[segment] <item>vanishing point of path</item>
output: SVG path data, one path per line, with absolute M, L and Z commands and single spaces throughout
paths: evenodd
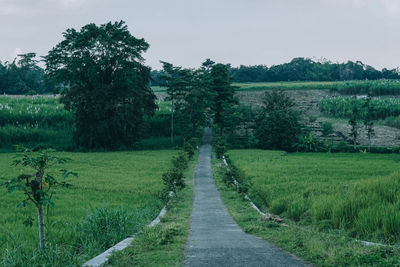
M 231 267 L 236 266 L 305 266 L 304 262 L 292 255 L 280 249 L 269 243 L 251 235 L 245 233 L 234 221 L 223 204 L 213 179 L 211 167 L 211 133 L 210 129 L 206 129 L 203 139 L 203 144 L 200 149 L 199 157 L 195 172 L 195 192 L 191 223 L 191 231 L 185 249 L 185 266 L 211 266 L 216 267 L 223 266 L 227 266 Z

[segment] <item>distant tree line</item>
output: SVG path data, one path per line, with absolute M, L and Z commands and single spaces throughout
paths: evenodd
M 18 57 L 11 62 L 0 63 L 0 94 L 10 94 L 14 95 L 19 94 L 23 95 L 30 94 L 35 94 L 54 93 L 54 87 L 50 80 L 46 78 L 45 72 L 38 64 L 35 53 L 29 53 L 18 55 Z
M 291 62 L 269 67 L 265 65 L 230 67 L 230 70 L 233 82 L 266 82 L 289 81 L 334 81 L 357 80 L 399 79 L 400 79 L 400 73 L 398 69 L 386 69 L 378 70 L 359 61 L 349 61 L 345 63 L 333 63 L 329 61 L 317 61 L 307 58 L 294 58 Z M 35 53 L 20 54 L 19 56 L 11 62 L 0 62 L 0 94 L 36 94 L 59 93 L 54 84 L 46 75 L 45 70 L 38 65 L 38 61 Z M 165 72 L 164 70 L 151 70 L 151 86 L 158 86 L 162 85 Z
M 266 65 L 246 66 L 242 65 L 239 67 L 231 68 L 231 72 L 233 77 L 234 82 L 265 82 L 288 81 L 334 81 L 359 80 L 396 79 L 400 79 L 400 74 L 398 69 L 392 69 L 390 70 L 385 68 L 380 71 L 369 65 L 366 65 L 360 61 L 349 61 L 345 63 L 333 63 L 329 61 L 317 61 L 307 58 L 294 58 L 291 62 L 278 65 L 274 65 L 268 68 Z
M 230 67 L 233 82 L 266 82 L 289 81 L 335 81 L 358 80 L 398 79 L 400 79 L 400 73 L 398 69 L 388 69 L 384 68 L 380 71 L 359 61 L 349 61 L 345 63 L 333 63 L 329 61 L 317 61 L 307 58 L 294 58 L 291 62 L 269 67 L 265 65 L 246 66 L 242 65 L 238 67 Z M 156 86 L 160 85 L 163 70 L 152 70 L 152 85 Z

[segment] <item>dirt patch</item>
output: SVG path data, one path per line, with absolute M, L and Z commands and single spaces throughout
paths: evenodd
M 324 98 L 336 95 L 327 90 L 287 90 L 286 94 L 293 99 L 296 104 L 296 109 L 301 112 L 302 119 L 303 124 L 310 128 L 313 134 L 322 138 L 323 139 L 335 142 L 345 141 L 351 145 L 350 131 L 350 127 L 345 120 L 338 121 L 334 119 L 324 118 L 324 115 L 319 111 L 318 102 Z M 371 138 L 371 144 L 374 146 L 390 146 L 388 147 L 400 146 L 400 129 L 387 126 L 376 125 L 374 128 L 375 132 L 375 136 Z M 261 108 L 265 91 L 243 91 L 235 93 L 241 103 L 252 106 L 253 108 L 257 109 Z M 319 124 L 324 121 L 331 121 L 335 132 L 328 136 L 322 136 L 322 128 Z M 364 145 L 368 145 L 368 140 L 364 128 L 360 128 L 359 144 Z M 319 118 L 314 122 L 310 121 L 309 117 L 314 117 Z

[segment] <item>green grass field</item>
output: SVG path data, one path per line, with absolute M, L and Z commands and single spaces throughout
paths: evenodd
M 277 82 L 243 83 L 235 83 L 232 85 L 237 86 L 237 91 L 260 91 L 276 89 L 291 90 L 315 90 L 328 89 L 345 95 L 366 94 L 370 91 L 372 95 L 400 95 L 400 81 L 396 80 L 379 80 L 373 81 L 363 80 L 361 81 L 344 81 L 322 82 L 315 81 L 307 82 L 309 81 L 301 82 Z
M 338 229 L 344 231 L 348 236 L 360 239 L 386 243 L 398 243 L 400 239 L 400 155 L 395 154 L 389 155 L 362 154 L 298 153 L 288 154 L 284 152 L 276 151 L 248 150 L 235 150 L 228 153 L 235 165 L 244 172 L 252 185 L 249 191 L 252 198 L 263 208 L 302 224 L 310 224 L 319 229 L 324 230 Z
M 399 183 L 400 155 L 305 153 L 288 154 L 278 151 L 244 150 L 233 150 L 228 152 L 230 158 L 235 165 L 244 171 L 247 181 L 251 185 L 248 193 L 254 202 L 265 211 L 278 213 L 283 219 L 286 226 L 269 221 L 260 220 L 260 216 L 237 191 L 234 186 L 228 186 L 224 183 L 225 172 L 218 161 L 214 160 L 213 169 L 216 183 L 225 204 L 237 223 L 248 233 L 255 235 L 299 256 L 315 266 L 400 266 L 399 240 L 395 241 L 400 225 L 396 218 L 400 213 L 399 198 L 400 187 Z M 373 221 L 381 221 L 377 228 L 372 227 L 365 231 L 360 231 L 356 224 L 348 224 L 348 214 L 364 226 L 375 225 Z M 395 230 L 389 235 L 385 237 L 383 225 L 389 221 L 394 222 Z M 382 245 L 365 246 L 359 239 L 392 244 L 390 246 Z M 321 211 L 324 215 L 334 211 L 335 216 L 320 220 L 314 217 Z M 335 225 L 335 217 L 341 217 L 341 224 Z M 371 220 L 364 222 L 362 218 Z M 353 205 L 358 203 L 362 206 Z
M 150 222 L 158 213 L 163 205 L 159 199 L 158 194 L 162 187 L 161 174 L 171 167 L 171 157 L 177 153 L 171 150 L 157 151 L 94 153 L 59 153 L 62 157 L 67 157 L 72 160 L 63 167 L 78 173 L 79 177 L 68 180 L 74 187 L 67 189 L 57 189 L 54 196 L 55 208 L 51 209 L 46 220 L 47 239 L 49 247 L 46 257 L 47 266 L 75 266 L 94 256 L 125 237 L 134 233 Z M 36 213 L 32 205 L 26 208 L 16 208 L 17 203 L 24 198 L 21 192 L 7 193 L 5 188 L 0 188 L 0 211 L 2 215 L 0 219 L 0 266 L 26 266 L 39 265 L 42 261 L 37 250 L 38 245 Z M 18 168 L 10 167 L 14 154 L 4 152 L 0 157 L 0 177 L 10 178 L 21 173 Z M 35 219 L 32 227 L 27 227 L 22 224 L 28 215 Z
M 238 86 L 237 91 L 259 91 L 275 89 L 293 90 L 304 89 L 329 89 L 333 88 L 336 84 L 344 82 L 255 82 L 253 83 L 233 83 L 233 86 Z

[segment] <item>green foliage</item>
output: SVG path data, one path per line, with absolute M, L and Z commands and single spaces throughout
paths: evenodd
M 317 117 L 315 116 L 310 115 L 308 118 L 310 123 L 314 123 L 317 119 Z
M 45 205 L 55 206 L 51 198 L 52 196 L 51 189 L 56 186 L 68 187 L 71 185 L 63 181 L 61 182 L 55 178 L 56 177 L 47 171 L 54 165 L 63 164 L 68 160 L 54 155 L 54 151 L 50 150 L 41 150 L 38 152 L 34 152 L 31 150 L 24 148 L 20 149 L 24 152 L 21 154 L 17 154 L 17 158 L 13 163 L 14 167 L 20 165 L 23 167 L 27 167 L 31 169 L 32 173 L 26 174 L 21 174 L 16 177 L 5 182 L 5 186 L 10 193 L 17 191 L 22 191 L 26 198 L 19 203 L 18 206 L 26 206 L 30 201 L 37 207 L 41 205 Z M 65 170 L 61 170 L 60 177 L 67 178 L 71 175 L 77 176 L 76 173 Z
M 74 112 L 76 130 L 74 136 L 74 140 L 77 145 L 88 148 L 117 148 L 131 145 L 134 141 L 139 139 L 144 127 L 143 115 L 152 115 L 156 107 L 154 94 L 149 85 L 150 79 L 150 68 L 143 65 L 143 59 L 141 54 L 145 52 L 149 46 L 143 39 L 138 39 L 131 35 L 124 21 L 99 25 L 89 24 L 81 28 L 81 30 L 69 29 L 64 33 L 64 40 L 56 45 L 45 58 L 46 64 L 46 70 L 49 76 L 64 86 L 62 94 L 62 101 L 67 109 Z
M 171 165 L 171 158 L 176 154 L 176 150 L 160 150 L 156 151 L 138 151 L 82 153 L 59 152 L 57 155 L 64 158 L 71 158 L 62 168 L 78 171 L 80 179 L 74 179 L 72 188 L 67 188 L 58 186 L 54 187 L 53 200 L 57 207 L 53 209 L 44 209 L 47 239 L 46 258 L 36 251 L 37 227 L 27 227 L 21 223 L 36 211 L 32 204 L 22 209 L 15 206 L 20 202 L 22 194 L 7 194 L 5 188 L 0 187 L 1 217 L 0 246 L 0 266 L 77 266 L 99 254 L 106 249 L 99 246 L 103 239 L 94 232 L 101 232 L 101 229 L 92 229 L 94 238 L 85 239 L 86 233 L 90 232 L 90 226 L 85 218 L 90 217 L 94 218 L 97 209 L 103 209 L 106 201 L 106 208 L 111 214 L 104 212 L 104 217 L 120 212 L 123 219 L 122 207 L 128 214 L 130 226 L 120 227 L 126 231 L 122 236 L 127 237 L 142 229 L 156 217 L 163 205 L 158 197 L 158 193 L 162 188 L 161 176 Z M 15 153 L 0 153 L 0 175 L 7 182 L 14 174 L 14 169 L 9 167 Z M 37 217 L 33 215 L 33 226 L 37 225 Z M 58 173 L 58 167 L 53 165 L 52 172 Z M 84 223 L 87 227 L 82 229 L 79 225 Z M 118 229 L 114 229 L 114 233 L 118 233 Z M 112 229 L 107 232 L 112 235 Z M 118 241 L 118 237 L 112 237 Z
M 214 148 L 216 153 L 216 157 L 219 159 L 223 157 L 227 151 L 226 144 L 226 140 L 224 138 L 220 137 L 218 138 L 216 138 L 213 145 Z
M 184 174 L 185 169 L 188 167 L 188 154 L 182 150 L 178 155 L 173 157 L 172 161 L 173 167 L 162 175 L 163 185 L 164 183 L 164 189 L 161 194 L 161 199 L 165 202 L 169 202 L 169 192 L 173 192 L 176 197 L 178 192 L 178 191 L 182 190 L 186 186 Z
M 400 129 L 400 116 L 390 116 L 392 117 L 387 117 L 383 122 L 383 124 L 388 126 L 393 127 Z
M 277 245 L 283 249 L 288 251 L 302 258 L 310 264 L 318 266 L 393 266 L 399 265 L 400 259 L 400 251 L 397 245 L 393 246 L 367 246 L 353 239 L 346 236 L 346 232 L 342 230 L 332 230 L 332 225 L 326 220 L 322 221 L 317 225 L 312 224 L 309 218 L 310 214 L 308 209 L 300 218 L 300 222 L 294 222 L 286 218 L 287 214 L 283 213 L 284 220 L 288 225 L 286 228 L 276 223 L 260 221 L 260 215 L 251 207 L 247 201 L 243 201 L 233 188 L 227 188 L 222 182 L 221 172 L 215 172 L 215 177 L 216 183 L 225 204 L 239 226 L 247 232 Z M 280 192 L 273 194 L 277 189 L 276 187 L 272 190 L 273 198 L 278 200 L 291 194 L 293 187 L 297 187 L 289 181 L 281 182 L 281 187 L 286 189 L 286 193 Z M 268 163 L 268 169 L 258 169 L 250 173 L 268 174 L 268 179 L 264 178 L 265 180 L 274 179 L 271 184 L 270 186 L 274 186 L 278 182 L 275 177 L 270 168 L 274 169 L 275 164 Z M 313 199 L 313 194 L 295 194 L 299 198 Z M 306 179 L 310 175 L 308 163 L 304 170 L 304 176 L 300 179 Z M 294 167 L 301 167 L 291 162 L 289 166 L 285 163 L 284 170 L 289 170 Z M 253 150 L 250 158 L 256 158 L 261 156 Z M 271 160 L 268 156 L 262 165 Z M 303 154 L 312 157 L 316 154 Z M 281 179 L 285 179 L 285 177 L 280 175 Z M 254 164 L 250 168 L 254 170 Z M 315 202 L 322 203 L 316 199 Z M 311 161 L 314 164 L 318 161 Z M 306 159 L 307 163 L 311 159 Z M 296 175 L 292 177 L 296 180 Z M 261 185 L 257 183 L 257 188 Z M 216 163 L 213 167 L 217 167 Z M 252 198 L 254 202 L 254 194 Z
M 298 141 L 294 145 L 295 148 L 300 152 L 325 152 L 330 150 L 330 149 L 329 145 L 319 139 L 318 137 L 314 136 L 310 133 L 309 135 L 299 137 Z
M 277 89 L 288 90 L 331 90 L 331 91 L 346 95 L 366 95 L 369 93 L 374 96 L 389 95 L 400 95 L 400 80 L 383 80 L 371 81 L 361 80 L 359 81 L 338 81 L 322 82 L 318 81 L 284 82 L 265 82 L 243 83 L 235 83 L 234 85 L 238 86 L 238 91 L 260 91 Z
M 237 101 L 234 97 L 234 93 L 235 87 L 231 85 L 232 81 L 231 74 L 230 75 L 229 65 L 219 64 L 210 64 L 209 83 L 209 89 L 212 93 L 212 100 L 211 109 L 213 112 L 214 123 L 220 127 L 221 134 L 227 125 L 226 124 L 226 117 L 232 113 L 232 109 L 235 104 L 237 104 Z
M 283 91 L 277 91 L 275 90 L 271 92 L 266 92 L 263 103 L 264 105 L 256 126 L 256 131 L 255 135 L 258 140 L 259 147 L 265 149 L 275 149 L 292 150 L 295 143 L 301 130 L 298 116 L 292 109 L 294 102 L 288 97 L 287 97 Z
M 347 119 L 351 117 L 353 112 L 353 108 L 357 108 L 360 118 L 363 118 L 367 116 L 372 120 L 384 119 L 391 116 L 400 116 L 400 99 L 395 97 L 375 98 L 360 98 L 356 99 L 353 97 L 332 97 L 323 99 L 318 103 L 320 111 L 327 115 L 338 118 L 345 118 Z
M 184 152 L 187 153 L 188 157 L 189 160 L 193 159 L 194 154 L 195 152 L 195 148 L 191 142 L 187 141 L 187 143 L 186 141 L 183 147 Z
M 316 61 L 309 58 L 293 58 L 290 62 L 269 67 L 264 65 L 250 66 L 241 65 L 240 67 L 230 69 L 235 82 L 262 82 L 285 81 L 332 81 L 355 80 L 366 80 L 389 79 L 400 79 L 400 76 L 397 69 L 393 69 L 389 70 L 384 68 L 382 71 L 377 70 L 374 68 L 359 61 L 349 61 L 342 63 L 333 63 L 327 60 Z
M 23 155 L 17 155 L 17 159 L 12 164 L 16 166 L 20 165 L 24 168 L 29 168 L 32 173 L 21 173 L 15 178 L 8 180 L 4 184 L 8 192 L 12 193 L 16 191 L 22 191 L 25 197 L 17 206 L 26 207 L 31 201 L 37 209 L 39 233 L 39 244 L 41 249 L 45 249 L 46 245 L 45 240 L 44 217 L 43 210 L 43 206 L 54 206 L 52 199 L 52 188 L 56 186 L 68 187 L 71 185 L 63 181 L 61 182 L 54 177 L 48 170 L 54 165 L 66 163 L 66 159 L 54 155 L 51 150 L 41 150 L 35 153 L 31 150 L 22 147 Z M 71 175 L 77 176 L 77 174 L 67 170 L 61 170 L 61 175 L 64 179 Z M 32 226 L 32 220 L 30 216 L 23 224 Z
M 127 237 L 129 235 L 138 231 L 148 222 L 152 219 L 150 210 L 142 209 L 144 210 L 129 211 L 122 207 L 115 209 L 108 207 L 101 207 L 103 208 L 98 208 L 81 220 L 76 227 L 76 230 L 79 236 L 79 242 L 84 250 L 92 247 L 96 247 L 100 249 L 105 250 L 116 244 Z
M 11 63 L 6 62 L 4 65 L 0 62 L 0 94 L 21 95 L 28 95 L 50 93 L 55 92 L 51 82 L 46 78 L 44 70 L 37 65 L 38 61 L 35 53 L 19 54 Z
M 320 231 L 332 233 L 337 228 L 342 234 L 349 237 L 376 242 L 390 243 L 399 242 L 400 238 L 399 211 L 400 197 L 399 155 L 356 154 L 330 153 L 297 153 L 287 154 L 277 151 L 247 150 L 230 150 L 229 156 L 237 167 L 243 171 L 250 179 L 248 195 L 261 207 L 270 209 L 270 211 L 299 222 L 300 225 L 307 225 Z
M 188 138 L 196 136 L 199 129 L 206 124 L 206 111 L 209 99 L 206 83 L 205 72 L 203 69 L 194 70 L 190 69 L 185 69 L 181 67 L 177 67 L 167 62 L 162 62 L 163 66 L 163 72 L 161 76 L 162 85 L 165 87 L 168 95 L 167 100 L 171 101 L 172 105 L 171 112 L 171 126 L 170 128 L 172 137 L 178 133 L 178 135 L 182 135 L 186 138 Z
M 154 227 L 150 227 L 146 228 L 137 235 L 131 246 L 119 252 L 113 253 L 109 261 L 109 265 L 114 266 L 179 266 L 183 265 L 184 259 L 184 249 L 190 229 L 190 218 L 192 209 L 193 191 L 193 183 L 192 176 L 196 162 L 192 161 L 189 167 L 185 173 L 188 179 L 187 186 L 178 196 L 171 199 L 168 207 L 168 211 L 159 224 Z
M 59 103 L 57 98 L 53 97 L 43 97 L 38 96 L 30 97 L 9 97 L 2 96 L 0 100 L 0 147 L 11 150 L 14 145 L 21 145 L 29 147 L 48 147 L 60 149 L 65 149 L 71 146 L 72 132 L 74 127 L 74 123 L 72 114 L 64 109 L 62 104 Z
M 351 102 L 351 112 L 350 117 L 348 123 L 350 126 L 351 127 L 350 132 L 350 137 L 354 138 L 353 139 L 354 149 L 358 148 L 357 147 L 357 142 L 359 134 L 359 129 L 361 128 L 359 125 L 359 121 L 362 117 L 360 110 L 357 104 L 356 103 L 356 98 L 354 97 Z
M 322 132 L 323 136 L 327 136 L 333 133 L 334 131 L 333 126 L 331 122 L 324 122 L 321 124 L 322 128 Z

